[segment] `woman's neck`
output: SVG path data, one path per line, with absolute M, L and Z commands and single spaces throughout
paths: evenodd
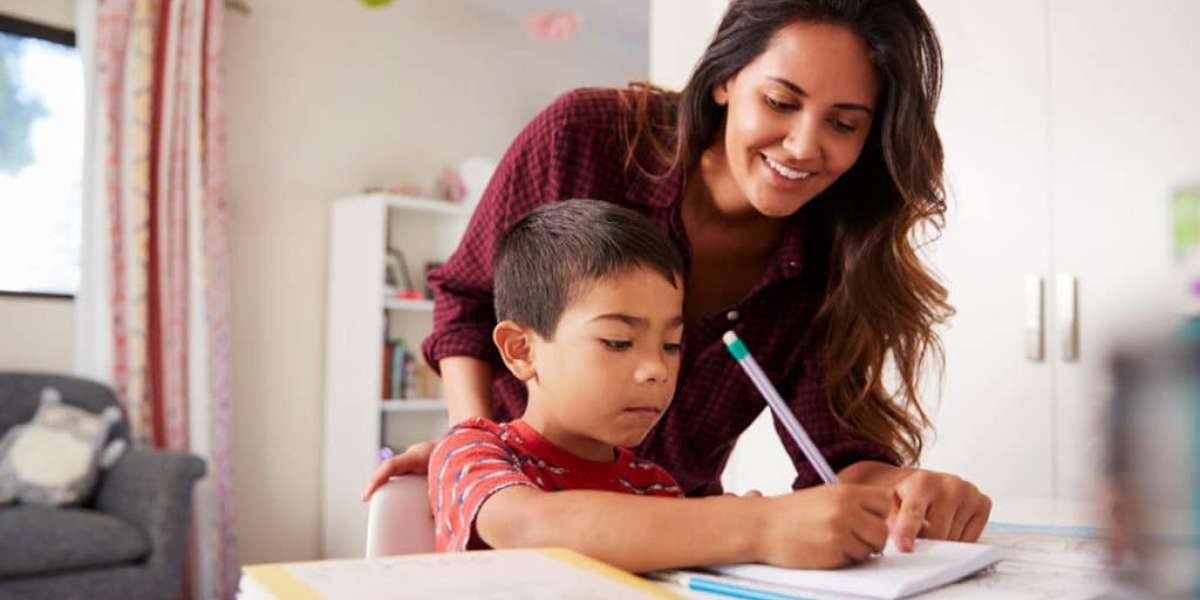
M 737 245 L 728 249 L 740 253 L 767 254 L 777 245 L 783 230 L 784 220 L 763 215 L 757 211 L 742 192 L 729 169 L 728 162 L 722 148 L 715 144 L 703 153 L 697 166 L 685 182 L 683 204 L 685 228 L 691 233 L 699 233 L 698 229 L 724 232 Z

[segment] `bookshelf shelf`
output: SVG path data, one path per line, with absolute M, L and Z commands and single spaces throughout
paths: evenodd
M 384 307 L 393 310 L 421 311 L 432 312 L 434 305 L 432 300 L 413 300 L 390 297 L 385 292 Z
M 383 399 L 381 407 L 384 412 L 423 412 L 442 411 L 446 410 L 446 402 L 442 399 Z
M 378 193 L 352 197 L 351 200 L 362 198 L 381 202 L 389 208 L 393 209 L 447 216 L 457 218 L 465 218 L 471 216 L 471 207 L 444 200 L 423 197 Z

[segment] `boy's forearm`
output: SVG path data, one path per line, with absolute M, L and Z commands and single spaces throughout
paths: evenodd
M 486 361 L 467 356 L 454 356 L 445 358 L 439 361 L 447 404 L 449 423 L 452 425 L 468 418 L 475 417 L 492 418 L 491 402 L 491 386 L 494 373 L 493 367 Z
M 753 561 L 757 559 L 756 543 L 764 498 L 721 496 L 702 498 L 670 498 L 641 496 L 611 492 L 576 490 L 557 492 L 546 492 L 526 487 L 511 487 L 496 493 L 480 510 L 476 523 L 480 536 L 492 547 L 565 547 L 633 572 L 679 567 Z

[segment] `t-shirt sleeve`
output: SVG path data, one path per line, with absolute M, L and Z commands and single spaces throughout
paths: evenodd
M 436 548 L 438 552 L 464 551 L 471 547 L 475 520 L 480 508 L 489 497 L 502 489 L 515 485 L 537 487 L 522 470 L 517 455 L 495 432 L 468 422 L 453 428 L 434 449 L 429 463 L 429 494 L 435 520 Z

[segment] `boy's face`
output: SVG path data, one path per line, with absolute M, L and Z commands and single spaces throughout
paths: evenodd
M 564 309 L 551 342 L 529 331 L 531 377 L 526 378 L 530 391 L 530 404 L 524 418 L 551 441 L 572 453 L 595 460 L 612 460 L 612 446 L 631 447 L 641 442 L 669 405 L 674 394 L 680 361 L 683 326 L 683 285 L 678 279 L 674 287 L 659 272 L 639 267 L 593 282 Z

